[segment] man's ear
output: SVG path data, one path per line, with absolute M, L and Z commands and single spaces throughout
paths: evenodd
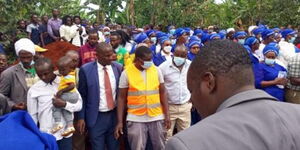
M 209 72 L 205 72 L 202 77 L 202 81 L 204 85 L 203 85 L 207 90 L 207 91 L 209 94 L 214 92 L 216 88 L 216 79 L 214 75 L 212 74 L 214 73 Z

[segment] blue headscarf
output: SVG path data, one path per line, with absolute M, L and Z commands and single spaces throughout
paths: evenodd
M 202 37 L 201 38 L 202 43 L 204 43 L 208 41 L 210 37 L 210 34 L 206 33 L 203 33 Z
M 159 31 L 157 33 L 156 31 L 156 36 L 158 40 L 161 40 L 161 38 L 166 36 L 169 37 L 169 35 L 163 32 Z
M 175 37 L 177 38 L 181 36 L 185 33 L 187 33 L 187 31 L 182 28 L 178 28 L 178 30 L 177 28 L 174 34 Z
M 273 28 L 272 30 L 275 32 L 276 31 L 280 32 L 280 28 Z
M 155 30 L 149 30 L 145 32 L 149 38 L 152 34 L 155 34 Z
M 168 40 L 170 40 L 168 36 L 164 36 L 160 38 L 160 43 L 162 46 L 164 42 Z
M 200 48 L 202 46 L 201 42 L 200 42 L 196 40 L 193 40 L 189 42 L 188 45 L 189 50 L 193 47 L 191 46 L 198 45 Z
M 191 36 L 189 40 L 189 42 L 194 41 L 199 41 L 201 44 L 201 39 L 197 36 L 193 35 L 195 36 Z
M 281 33 L 282 37 L 285 38 L 286 38 L 287 35 L 290 35 L 295 34 L 295 31 L 291 29 L 284 29 Z
M 226 35 L 227 32 L 225 30 L 221 30 L 221 32 L 220 30 L 218 34 L 220 35 L 221 39 L 225 39 Z
M 247 33 L 244 31 L 239 31 L 234 34 L 234 38 L 237 39 L 242 36 L 247 36 Z
M 248 37 L 245 41 L 244 45 L 246 45 L 251 48 L 252 48 L 253 45 L 259 41 L 254 37 L 252 36 L 250 37 Z
M 203 33 L 204 32 L 200 29 L 196 29 L 195 31 L 194 29 L 194 34 L 192 35 L 202 35 Z
M 275 34 L 275 32 L 273 30 L 269 29 L 265 29 L 261 34 L 262 36 L 263 41 L 264 40 L 270 36 Z
M 142 43 L 148 39 L 149 39 L 146 33 L 139 33 L 134 39 L 134 41 L 138 44 Z
M 262 33 L 265 29 L 263 28 L 254 28 L 256 29 L 252 29 L 254 30 L 252 31 L 255 36 L 256 34 L 256 36 Z
M 209 36 L 209 40 L 213 40 L 215 37 L 219 37 L 221 40 L 221 36 L 219 34 L 215 33 L 214 33 Z
M 273 52 L 277 55 L 275 56 L 278 56 L 279 52 L 278 44 L 276 43 L 271 43 L 267 45 L 266 45 L 264 49 L 263 50 L 263 54 L 265 55 L 269 52 Z

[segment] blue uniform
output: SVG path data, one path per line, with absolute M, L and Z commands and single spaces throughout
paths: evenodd
M 157 66 L 158 66 L 164 62 L 166 61 L 166 57 L 161 55 L 161 51 L 159 54 L 158 52 L 155 56 L 154 54 L 153 61 L 153 63 Z
M 187 56 L 188 60 L 193 61 L 193 60 L 196 56 L 196 54 L 191 53 L 193 52 L 188 52 Z
M 268 93 L 274 97 L 275 97 L 280 101 L 284 101 L 284 89 L 282 88 L 280 88 L 276 85 L 269 86 L 264 88 L 261 87 L 261 82 L 264 81 L 270 81 L 274 80 L 278 77 L 279 71 L 282 71 L 287 72 L 287 70 L 283 67 L 275 63 L 274 66 L 270 66 L 264 63 L 262 63 L 257 65 L 258 68 L 257 69 L 254 73 L 255 73 L 255 81 L 256 87 L 260 88 Z

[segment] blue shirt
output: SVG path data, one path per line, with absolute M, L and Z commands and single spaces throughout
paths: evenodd
M 193 60 L 196 56 L 196 54 L 191 53 L 193 52 L 188 52 L 187 56 L 188 60 L 193 61 Z
M 270 81 L 274 80 L 278 77 L 279 71 L 283 71 L 287 72 L 287 70 L 283 67 L 275 63 L 274 66 L 270 66 L 264 63 L 261 63 L 257 65 L 257 69 L 258 70 L 254 71 L 255 77 L 255 83 L 257 88 L 260 88 L 272 96 L 276 98 L 280 101 L 284 101 L 284 89 L 280 88 L 276 85 L 274 85 L 262 88 L 261 86 L 261 82 L 264 81 Z

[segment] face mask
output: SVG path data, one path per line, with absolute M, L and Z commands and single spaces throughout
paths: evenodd
M 238 42 L 239 44 L 244 45 L 245 39 L 239 39 Z
M 290 38 L 289 43 L 294 43 L 296 37 L 291 37 L 291 40 Z
M 141 66 L 145 69 L 147 69 L 151 67 L 152 65 L 152 61 L 144 61 L 144 64 Z
M 171 39 L 171 43 L 172 45 L 176 44 L 176 39 Z
M 268 65 L 274 65 L 275 63 L 275 59 L 271 59 L 265 58 L 265 63 Z
M 176 66 L 180 66 L 184 64 L 186 59 L 181 57 L 178 57 L 174 56 L 173 60 Z
M 157 42 L 157 38 L 155 37 L 151 37 L 151 42 L 156 43 Z
M 165 46 L 164 49 L 164 51 L 168 53 L 171 52 L 172 47 L 170 46 Z
M 176 29 L 172 29 L 168 32 L 173 35 L 175 33 Z
M 109 32 L 104 32 L 104 35 L 109 35 L 111 33 Z

